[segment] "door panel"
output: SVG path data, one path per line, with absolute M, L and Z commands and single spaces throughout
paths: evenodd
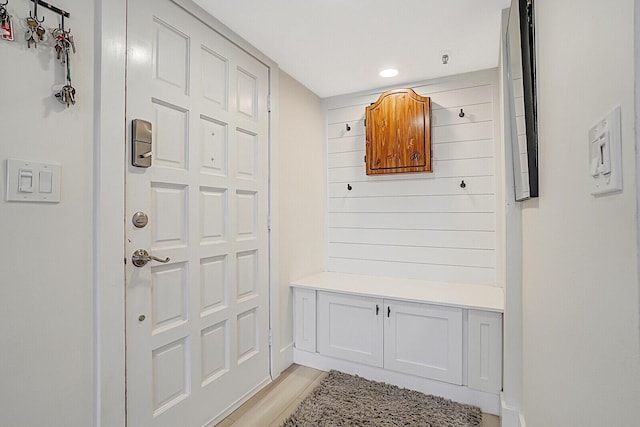
M 382 367 L 383 365 L 382 299 L 322 292 L 318 292 L 318 314 L 318 324 L 317 328 L 318 352 L 322 354 L 374 366 Z
M 396 101 L 395 97 L 387 97 L 380 105 L 379 107 L 371 111 L 371 114 L 367 117 L 370 129 L 371 138 L 366 142 L 370 146 L 371 158 L 371 169 L 385 169 L 397 167 L 397 157 L 398 153 L 396 119 Z
M 384 327 L 385 347 L 384 362 L 385 368 L 460 385 L 462 384 L 462 309 L 451 307 L 389 300 L 385 300 L 385 311 L 386 315 Z
M 403 144 L 398 143 L 398 160 L 397 167 L 414 167 L 425 166 L 427 157 L 425 151 L 425 133 L 428 129 L 429 123 L 425 123 L 424 118 L 428 113 L 425 103 L 414 100 L 408 95 L 402 95 L 398 102 L 405 106 L 396 111 L 398 123 L 403 123 L 404 125 L 398 127 L 398 141 L 404 141 Z
M 166 264 L 153 261 L 140 268 L 127 263 L 127 420 L 129 426 L 204 426 L 269 378 L 268 307 L 268 113 L 269 69 L 169 0 L 129 0 L 128 9 L 127 124 L 134 118 L 153 122 L 152 168 L 131 167 L 130 146 L 128 152 L 126 216 L 129 220 L 138 210 L 148 214 L 149 224 L 138 229 L 127 219 L 126 253 L 145 248 L 157 258 L 171 258 Z
M 489 312 L 474 310 L 469 310 L 468 319 L 468 384 L 470 388 L 493 393 L 499 393 L 502 388 L 502 313 Z

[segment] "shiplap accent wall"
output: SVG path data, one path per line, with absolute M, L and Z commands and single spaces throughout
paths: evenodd
M 447 282 L 496 285 L 496 159 L 497 129 L 498 75 L 496 69 L 478 72 L 410 85 L 418 94 L 431 97 L 433 173 L 396 174 L 385 176 L 366 176 L 365 171 L 365 107 L 376 101 L 383 90 L 331 98 L 326 100 L 328 125 L 327 134 L 327 271 L 420 279 Z M 466 115 L 462 118 L 458 117 L 461 107 Z M 466 185 L 464 189 L 460 187 L 462 179 Z

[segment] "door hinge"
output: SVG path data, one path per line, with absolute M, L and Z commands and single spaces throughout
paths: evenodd
M 271 218 L 269 215 L 267 218 L 267 227 L 268 231 L 271 231 Z
M 268 111 L 270 114 L 271 110 L 271 95 L 269 94 L 267 98 L 267 105 Z
M 366 119 L 364 119 L 364 127 L 366 127 Z
M 273 338 L 272 329 L 269 329 L 268 338 L 268 343 L 270 347 L 272 346 L 273 342 Z

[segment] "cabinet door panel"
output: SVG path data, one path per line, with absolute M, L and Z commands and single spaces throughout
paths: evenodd
M 502 387 L 502 314 L 498 313 L 469 310 L 469 337 L 468 380 L 470 388 L 493 393 L 499 393 Z
M 296 348 L 311 352 L 316 352 L 316 290 L 297 288 L 294 291 L 294 335 Z
M 456 384 L 462 384 L 462 310 L 458 308 L 385 300 L 384 338 L 385 342 L 384 368 Z
M 382 300 L 380 299 L 352 296 L 322 292 L 318 292 L 318 323 L 317 328 L 318 350 L 321 354 L 379 367 L 383 366 L 382 313 Z
M 388 169 L 397 167 L 398 147 L 397 141 L 396 98 L 387 96 L 378 108 L 372 110 L 368 117 L 368 121 L 370 128 L 370 136 L 367 140 L 367 144 L 371 147 L 370 151 L 371 161 L 371 170 Z
M 426 153 L 425 140 L 425 133 L 429 133 L 429 124 L 427 119 L 429 115 L 426 104 L 422 102 L 415 102 L 407 95 L 401 95 L 403 108 L 397 110 L 397 122 L 404 125 L 398 125 L 398 168 L 408 168 L 415 167 L 422 168 L 426 166 L 430 153 Z M 404 100 L 405 97 L 410 99 Z

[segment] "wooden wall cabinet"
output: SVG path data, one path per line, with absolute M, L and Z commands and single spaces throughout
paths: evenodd
M 431 115 L 430 98 L 418 95 L 411 89 L 395 89 L 383 93 L 376 102 L 366 108 L 366 175 L 412 172 L 432 172 L 431 137 Z

